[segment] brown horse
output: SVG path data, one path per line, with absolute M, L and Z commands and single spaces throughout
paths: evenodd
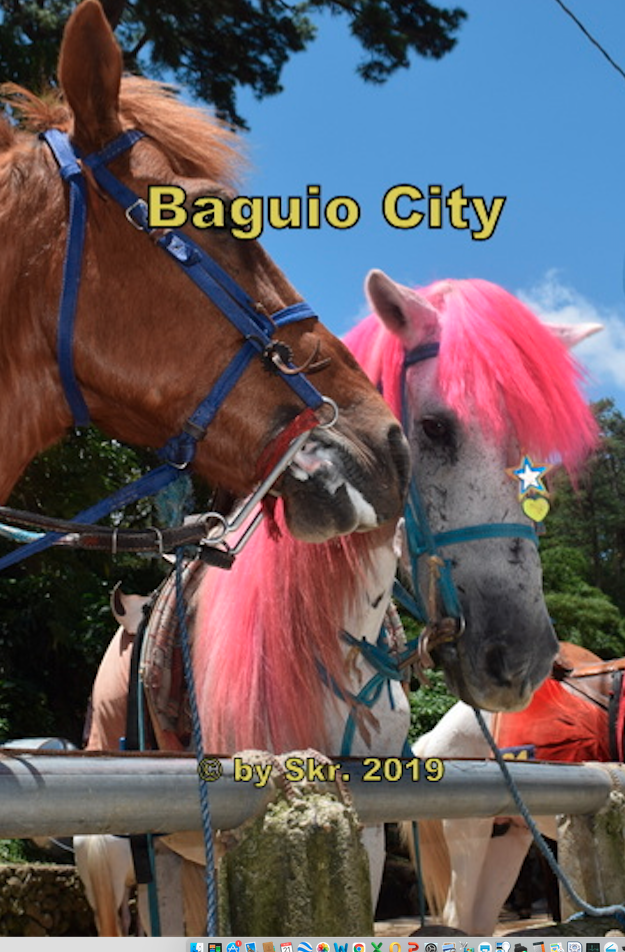
M 72 15 L 65 32 L 59 61 L 60 98 L 41 100 L 16 86 L 6 88 L 12 107 L 22 115 L 25 130 L 0 120 L 0 233 L 4 250 L 0 264 L 1 358 L 3 397 L 0 408 L 3 460 L 0 472 L 0 500 L 6 497 L 32 456 L 61 438 L 72 420 L 55 353 L 68 215 L 68 193 L 47 143 L 33 133 L 53 127 L 66 132 L 83 174 L 88 211 L 72 353 L 75 378 L 92 420 L 108 435 L 128 443 L 159 447 L 180 430 L 244 342 L 241 333 L 156 244 L 168 230 L 152 230 L 150 242 L 99 185 L 88 160 L 129 129 L 140 129 L 144 136 L 105 164 L 123 185 L 144 199 L 151 184 L 182 186 L 190 200 L 196 194 L 232 197 L 235 169 L 239 163 L 234 135 L 197 109 L 184 106 L 157 84 L 122 76 L 122 55 L 98 2 L 85 0 Z M 278 327 L 280 351 L 292 372 L 313 367 L 318 391 L 338 404 L 338 421 L 331 429 L 315 429 L 276 489 L 283 496 L 289 529 L 300 538 L 317 541 L 355 530 L 368 530 L 400 516 L 410 467 L 406 443 L 395 418 L 343 345 L 312 316 Z M 239 496 L 248 493 L 258 480 L 257 464 L 303 410 L 302 399 L 286 385 L 284 375 L 267 373 L 267 362 L 253 357 L 235 388 L 225 397 L 206 436 L 199 433 L 194 467 L 206 480 Z M 224 230 L 182 228 L 234 280 L 256 311 L 267 319 L 302 300 L 256 241 L 234 238 Z

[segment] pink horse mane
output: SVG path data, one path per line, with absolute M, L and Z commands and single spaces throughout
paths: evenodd
M 337 634 L 345 623 L 345 614 L 358 594 L 364 573 L 371 565 L 369 551 L 378 532 L 341 537 L 323 544 L 309 544 L 295 540 L 285 531 L 280 505 L 276 513 L 282 536 L 276 539 L 263 523 L 248 543 L 230 572 L 207 572 L 197 593 L 194 647 L 194 667 L 205 750 L 228 755 L 248 747 L 279 752 L 306 747 L 327 750 L 323 710 L 326 694 L 321 682 L 320 665 L 339 693 L 348 694 L 341 645 Z
M 323 708 L 328 696 L 320 678 L 319 663 L 341 692 L 347 691 L 343 655 L 337 634 L 368 566 L 373 534 L 346 537 L 320 546 L 297 542 L 284 531 L 276 543 L 262 526 L 229 573 L 208 572 L 198 594 L 194 662 L 205 749 L 224 754 L 250 747 L 280 751 L 311 746 L 327 750 Z M 435 303 L 441 314 L 441 347 L 438 362 L 438 384 L 446 401 L 464 422 L 476 417 L 485 432 L 501 438 L 513 430 L 521 447 L 544 458 L 557 453 L 568 467 L 574 468 L 596 443 L 596 424 L 578 389 L 581 372 L 567 350 L 531 312 L 503 289 L 482 280 L 437 283 L 419 293 Z M 403 351 L 401 344 L 373 314 L 347 335 L 346 342 L 374 383 L 381 386 L 393 411 L 400 416 Z
M 521 449 L 544 460 L 558 456 L 569 471 L 575 471 L 596 445 L 598 433 L 596 422 L 579 389 L 583 372 L 564 344 L 520 301 L 501 287 L 481 279 L 440 281 L 417 291 L 435 306 L 440 316 L 440 352 L 437 362 L 437 385 L 444 401 L 464 424 L 475 419 L 486 436 L 500 444 L 510 434 L 516 437 Z M 401 412 L 401 369 L 404 353 L 400 340 L 386 329 L 374 314 L 346 334 L 345 341 L 375 384 L 381 387 L 390 406 L 399 417 Z

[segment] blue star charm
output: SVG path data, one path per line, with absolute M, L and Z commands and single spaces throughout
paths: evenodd
M 528 493 L 549 495 L 548 490 L 542 482 L 542 477 L 552 468 L 550 464 L 540 465 L 534 465 L 530 457 L 526 455 L 518 468 L 507 469 L 506 472 L 511 478 L 515 478 L 519 480 L 519 498 L 523 499 Z

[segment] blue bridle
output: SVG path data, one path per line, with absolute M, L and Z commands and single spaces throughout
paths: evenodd
M 60 176 L 69 188 L 69 216 L 57 332 L 57 358 L 64 392 L 76 426 L 88 426 L 89 412 L 74 371 L 73 345 L 76 310 L 81 278 L 87 219 L 87 189 L 83 168 L 88 167 L 100 188 L 121 206 L 130 224 L 147 235 L 219 309 L 241 334 L 243 339 L 240 349 L 183 426 L 181 432 L 170 438 L 158 452 L 165 464 L 76 515 L 74 521 L 95 522 L 112 512 L 155 493 L 178 478 L 182 470 L 192 462 L 199 441 L 203 439 L 219 408 L 256 355 L 292 389 L 308 409 L 301 414 L 300 432 L 313 428 L 319 422 L 313 412 L 331 403 L 291 364 L 287 349 L 272 337 L 276 331 L 296 322 L 317 317 L 306 302 L 293 304 L 270 316 L 264 315 L 243 289 L 190 237 L 178 229 L 151 229 L 146 202 L 117 178 L 106 166 L 146 135 L 137 129 L 124 132 L 98 152 L 83 156 L 67 134 L 52 128 L 40 134 L 58 163 Z M 60 538 L 60 533 L 49 533 L 0 560 L 0 570 L 47 548 Z M 276 352 L 280 357 L 279 365 L 272 358 Z
M 436 533 L 432 532 L 417 482 L 418 474 L 413 474 L 410 485 L 409 495 L 405 511 L 406 531 L 414 592 L 408 592 L 398 579 L 393 590 L 396 600 L 417 619 L 427 625 L 434 623 L 419 587 L 419 571 L 421 559 L 425 557 L 437 559 L 437 582 L 438 594 L 445 617 L 458 620 L 458 634 L 464 626 L 463 615 L 449 560 L 442 557 L 441 550 L 448 546 L 488 539 L 509 537 L 526 539 L 538 546 L 538 536 L 533 525 L 511 522 L 478 524 Z M 405 354 L 403 363 L 401 388 L 402 398 L 402 424 L 407 434 L 409 425 L 406 394 L 406 371 L 415 364 L 438 356 L 440 348 L 439 342 L 431 342 L 417 347 Z
M 83 166 L 90 169 L 98 185 L 121 206 L 127 219 L 134 227 L 148 235 L 215 305 L 242 335 L 244 342 L 240 350 L 186 423 L 181 433 L 170 439 L 160 451 L 162 457 L 178 467 L 193 460 L 197 442 L 203 438 L 217 411 L 254 356 L 270 353 L 275 342 L 271 340 L 275 330 L 295 322 L 316 317 L 309 305 L 303 302 L 286 307 L 270 317 L 263 314 L 243 289 L 190 237 L 178 229 L 154 229 L 149 226 L 147 203 L 113 174 L 106 166 L 146 135 L 137 129 L 124 132 L 98 152 L 85 156 L 72 144 L 67 134 L 54 128 L 41 134 L 57 161 L 61 178 L 68 183 L 70 194 L 70 214 L 59 315 L 57 350 L 64 390 L 77 426 L 89 424 L 89 414 L 74 373 L 73 358 L 73 340 L 76 306 L 81 275 L 87 214 L 87 197 Z M 276 371 L 307 406 L 317 410 L 323 402 L 323 397 L 305 377 L 283 373 L 276 365 Z

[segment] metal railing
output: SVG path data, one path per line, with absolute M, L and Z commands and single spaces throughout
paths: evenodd
M 198 782 L 209 783 L 213 825 L 220 829 L 234 828 L 260 811 L 275 797 L 277 777 L 271 771 L 260 779 L 257 771 L 251 780 L 241 779 L 241 762 L 231 759 L 220 760 L 221 776 L 215 781 L 199 781 L 196 760 L 191 756 L 128 753 L 112 755 L 75 753 L 25 752 L 13 751 L 0 753 L 0 837 L 66 836 L 90 833 L 117 833 L 172 832 L 201 829 Z M 344 759 L 339 767 L 362 823 L 373 824 L 421 818 L 514 815 L 518 813 L 496 764 L 488 761 L 422 761 L 393 758 Z M 530 811 L 535 815 L 595 813 L 603 807 L 613 789 L 625 789 L 625 767 L 617 764 L 563 764 L 510 762 L 510 770 Z M 304 761 L 299 769 L 312 772 L 315 764 Z M 321 789 L 334 789 L 334 784 L 325 782 Z M 215 768 L 207 759 L 207 775 Z

